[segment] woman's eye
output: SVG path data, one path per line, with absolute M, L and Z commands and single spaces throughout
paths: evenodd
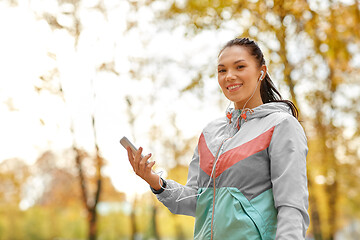
M 242 65 L 240 65 L 236 67 L 238 68 L 236 69 L 240 69 L 246 67 Z
M 219 69 L 218 72 L 221 73 L 226 71 L 227 70 L 221 69 Z

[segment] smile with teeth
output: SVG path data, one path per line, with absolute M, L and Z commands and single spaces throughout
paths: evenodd
M 232 85 L 226 88 L 229 90 L 233 90 L 242 86 L 244 84 L 239 84 L 235 85 Z

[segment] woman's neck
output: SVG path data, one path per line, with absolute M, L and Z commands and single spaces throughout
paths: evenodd
M 259 106 L 263 104 L 262 99 L 261 101 L 261 97 L 260 99 L 253 99 L 250 101 L 246 103 L 246 101 L 244 102 L 235 102 L 234 105 L 235 109 L 244 110 L 242 109 L 247 108 L 252 109 Z

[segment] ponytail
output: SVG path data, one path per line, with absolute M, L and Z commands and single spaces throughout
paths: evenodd
M 290 108 L 293 116 L 298 119 L 298 110 L 293 102 L 289 100 L 283 100 L 281 95 L 274 85 L 269 75 L 267 73 L 264 79 L 263 79 L 261 84 L 260 87 L 260 92 L 263 103 L 276 102 L 283 102 L 287 104 Z

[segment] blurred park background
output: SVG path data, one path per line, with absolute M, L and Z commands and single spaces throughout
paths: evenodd
M 271 76 L 283 96 L 295 102 L 300 111 L 300 120 L 308 136 L 309 152 L 307 160 L 311 224 L 307 234 L 307 239 L 326 240 L 360 239 L 360 103 L 360 1 L 353 0 L 128 0 L 1 0 L 0 8 L 0 239 L 157 239 L 192 239 L 194 218 L 173 215 L 157 201 L 147 185 L 134 175 L 119 141 L 121 137 L 126 136 L 147 152 L 153 153 L 157 171 L 163 171 L 163 177 L 186 183 L 187 168 L 203 127 L 210 121 L 223 115 L 228 103 L 218 87 L 216 74 L 217 56 L 220 49 L 227 41 L 237 36 L 248 37 L 257 40 L 265 55 Z

